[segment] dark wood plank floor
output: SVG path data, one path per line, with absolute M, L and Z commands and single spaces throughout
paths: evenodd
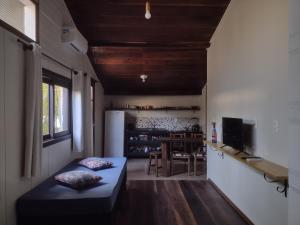
M 239 215 L 218 193 L 211 184 L 206 181 L 154 181 L 128 181 L 127 186 L 127 192 L 124 200 L 122 204 L 121 209 L 116 217 L 115 225 L 242 225 L 247 224 Z

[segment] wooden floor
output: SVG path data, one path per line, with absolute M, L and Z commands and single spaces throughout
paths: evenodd
M 154 180 L 150 181 L 128 181 L 127 188 L 127 193 L 122 205 L 120 212 L 117 216 L 116 225 L 219 225 L 240 225 L 247 224 L 227 202 L 219 195 L 211 184 L 206 181 L 169 181 Z

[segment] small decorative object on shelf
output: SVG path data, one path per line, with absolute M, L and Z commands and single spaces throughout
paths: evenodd
M 139 136 L 139 140 L 142 141 L 148 141 L 148 135 L 144 135 L 142 134 L 140 135 Z
M 212 126 L 212 143 L 217 143 L 217 137 L 216 124 L 214 121 L 212 124 L 213 128 Z

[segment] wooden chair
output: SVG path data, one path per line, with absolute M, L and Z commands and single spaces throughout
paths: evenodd
M 191 146 L 191 152 L 194 152 L 199 151 L 199 147 L 201 148 L 203 144 L 204 143 L 198 143 L 200 142 L 194 143 L 192 141 Z M 200 133 L 191 133 L 191 139 L 203 139 L 203 135 Z
M 148 171 L 148 176 L 150 173 L 151 167 L 155 167 L 155 171 L 157 178 L 158 176 L 158 171 L 160 167 L 161 169 L 161 166 L 158 166 L 158 160 L 161 159 L 162 155 L 163 154 L 159 151 L 152 151 L 154 152 L 150 152 L 149 155 Z M 152 160 L 154 159 L 155 160 L 155 164 L 152 164 Z
M 182 141 L 171 142 L 170 147 L 170 159 L 171 175 L 173 175 L 174 169 L 174 163 L 176 160 L 181 161 L 187 161 L 188 173 L 189 176 L 190 174 L 190 172 L 191 154 L 186 151 L 186 142 L 183 140 L 186 138 L 186 134 L 184 132 L 183 134 L 177 133 L 172 133 L 174 134 L 170 134 L 170 138 L 178 139 L 182 139 Z
M 203 152 L 203 135 L 199 133 L 192 133 L 191 136 L 192 139 L 202 139 L 202 140 L 199 144 L 199 142 L 195 143 L 191 143 L 191 147 L 192 155 L 194 162 L 194 176 L 196 176 L 197 172 L 197 160 L 206 160 L 206 155 L 204 151 Z
M 174 151 L 184 151 L 185 153 L 186 149 L 186 143 L 184 141 L 185 137 L 186 139 L 186 134 L 184 133 L 171 133 L 170 136 L 170 138 L 177 139 L 182 139 L 182 141 L 180 140 L 181 141 L 172 142 L 171 145 L 171 149 Z

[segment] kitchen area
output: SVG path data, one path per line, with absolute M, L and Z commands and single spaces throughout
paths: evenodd
M 105 155 L 109 156 L 124 155 L 129 159 L 128 166 L 130 168 L 132 162 L 134 167 L 139 166 L 143 175 L 147 172 L 149 165 L 149 157 L 151 153 L 162 152 L 162 138 L 166 138 L 178 134 L 190 139 L 191 135 L 200 134 L 204 137 L 206 132 L 205 95 L 203 95 L 183 96 L 105 96 L 105 102 L 106 108 L 105 121 L 107 129 L 105 129 L 104 145 Z M 190 144 L 187 144 L 186 148 L 190 149 Z M 183 174 L 187 171 L 182 170 Z

